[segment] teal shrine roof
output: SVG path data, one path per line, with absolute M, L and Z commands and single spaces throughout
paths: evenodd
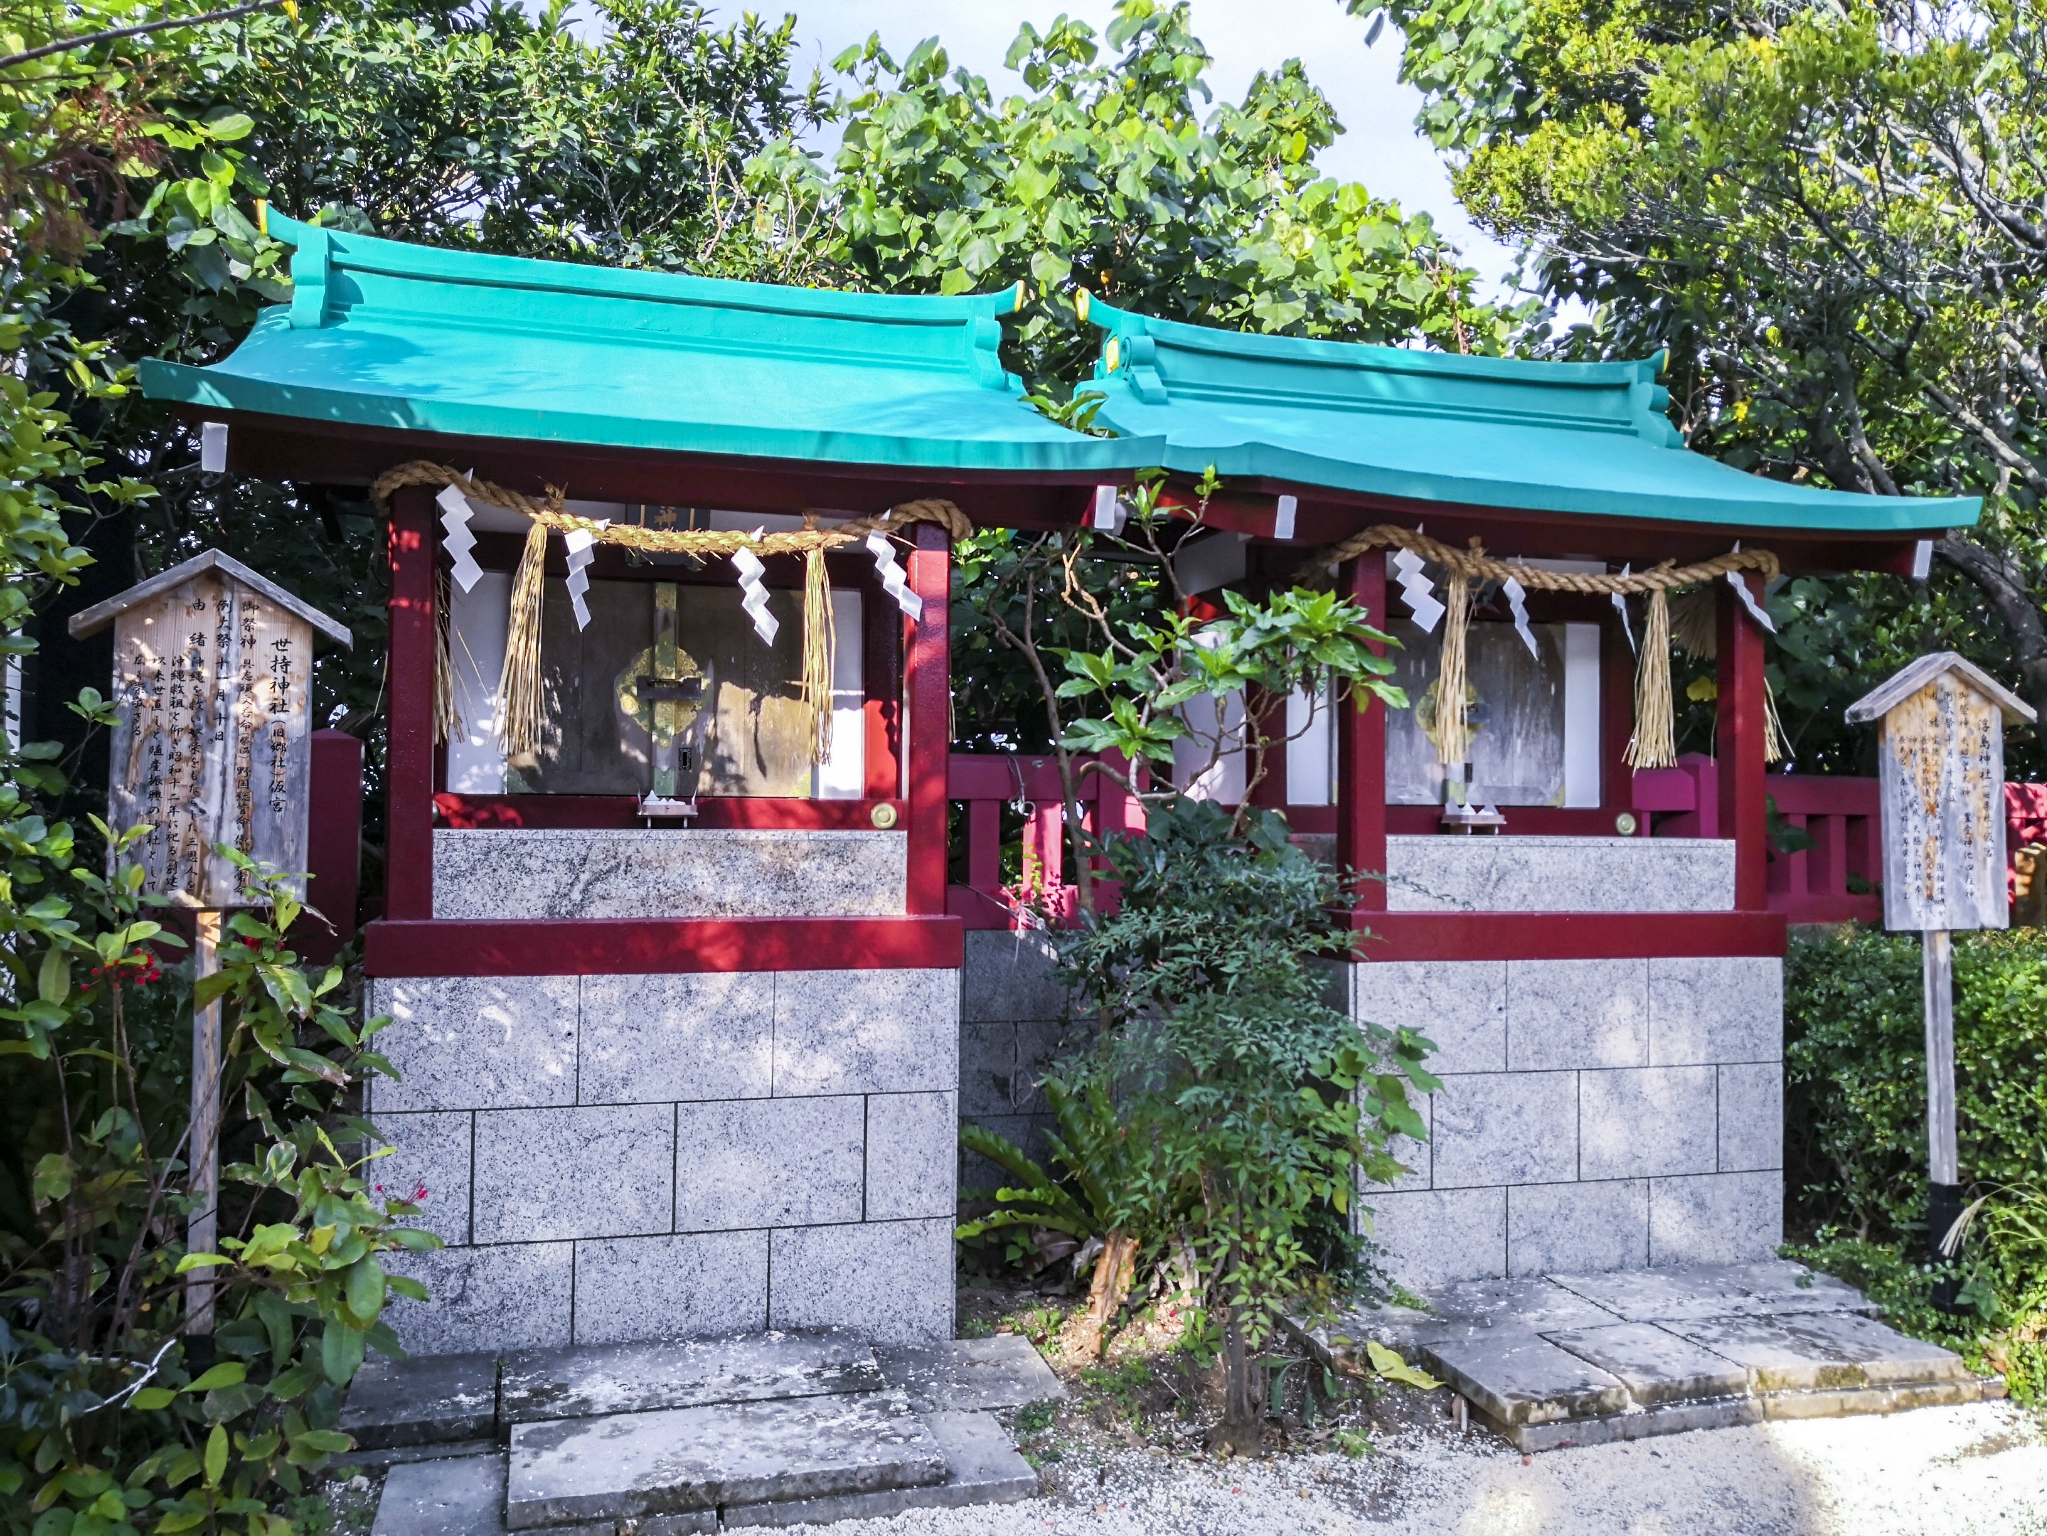
M 1035 412 L 999 361 L 1000 317 L 1016 306 L 1019 291 L 956 297 L 871 295 L 625 270 L 432 248 L 307 225 L 271 213 L 268 233 L 294 246 L 292 301 L 268 308 L 232 355 L 206 368 L 146 359 L 140 369 L 146 397 L 228 412 L 243 411 L 315 422 L 485 438 L 922 469 L 1097 474 L 1107 481 L 1159 462 L 1162 442 L 1088 438 Z
M 1194 475 L 1212 466 L 1225 483 L 1255 481 L 1273 489 L 1318 488 L 1469 507 L 1596 515 L 1792 531 L 1926 536 L 1978 521 L 1981 498 L 1902 498 L 1828 490 L 1756 476 L 1687 449 L 1665 413 L 1668 393 L 1655 383 L 1658 361 L 1584 364 L 1503 359 L 1236 332 L 1141 316 L 1097 301 L 1085 313 L 1106 335 L 1093 380 L 1081 387 L 1106 393 L 1097 421 L 1131 437 L 1165 439 L 1164 467 Z

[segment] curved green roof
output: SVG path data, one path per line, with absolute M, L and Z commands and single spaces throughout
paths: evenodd
M 1053 423 L 1024 403 L 1020 383 L 999 364 L 1000 318 L 1017 303 L 1017 292 L 947 298 L 853 294 L 433 249 L 308 225 L 271 214 L 268 232 L 294 246 L 292 301 L 265 310 L 236 352 L 208 368 L 145 360 L 140 375 L 148 398 L 331 423 L 456 435 L 818 462 L 986 471 L 1090 473 L 1108 479 L 1159 462 L 1162 442 L 1089 438 Z
M 1164 437 L 1164 466 L 1195 475 L 1212 465 L 1222 479 L 1373 494 L 1422 502 L 1802 531 L 1910 535 L 1975 523 L 1981 498 L 1894 498 L 1819 489 L 1754 476 L 1687 449 L 1664 412 L 1669 396 L 1655 381 L 1659 362 L 1576 364 L 1490 358 L 1235 332 L 1141 316 L 1095 301 L 1088 316 L 1107 334 L 1091 387 L 1107 392 L 1097 420 L 1133 437 Z

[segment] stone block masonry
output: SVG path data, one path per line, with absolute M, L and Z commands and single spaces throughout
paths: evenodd
M 409 1351 L 432 1355 L 845 1325 L 881 1342 L 912 1343 L 952 1336 L 959 1068 L 960 974 L 946 969 L 677 975 L 374 979 L 371 1008 L 395 1019 L 377 1043 L 401 1077 L 371 1084 L 369 1113 L 395 1149 L 375 1164 L 372 1182 L 394 1192 L 426 1187 L 423 1222 L 448 1246 L 386 1261 L 429 1287 L 428 1303 L 395 1302 L 390 1318 Z
M 1439 1045 L 1428 1066 L 1444 1083 L 1423 1110 L 1431 1141 L 1395 1149 L 1413 1172 L 1393 1186 L 1368 1187 L 1361 1196 L 1393 1277 L 1416 1289 L 1465 1280 L 1768 1258 L 1782 1239 L 1782 964 L 1771 958 L 1644 960 L 1384 962 L 1351 966 L 1353 1018 L 1419 1030 Z

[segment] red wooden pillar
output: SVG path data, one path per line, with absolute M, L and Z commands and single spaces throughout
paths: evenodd
M 293 945 L 304 961 L 315 964 L 329 963 L 355 934 L 360 874 L 362 776 L 363 754 L 361 741 L 337 730 L 311 732 L 307 868 L 310 875 L 306 900 L 332 924 L 332 932 L 307 917 L 294 926 Z
M 1386 754 L 1386 710 L 1367 695 L 1362 699 L 1348 699 L 1340 704 L 1334 725 L 1338 735 L 1337 860 L 1340 869 L 1384 873 L 1387 861 L 1385 774 Z M 1370 551 L 1343 566 L 1338 580 L 1349 599 L 1365 608 L 1373 626 L 1383 627 L 1387 621 L 1385 561 L 1382 552 Z M 1365 927 L 1365 914 L 1386 910 L 1386 887 L 1381 879 L 1362 883 L 1351 916 L 1352 928 Z M 1375 653 L 1384 655 L 1384 646 L 1373 645 Z
M 1717 756 L 1720 835 L 1734 838 L 1736 847 L 1735 910 L 1764 910 L 1767 906 L 1766 785 L 1764 760 L 1766 720 L 1763 631 L 1748 615 L 1738 595 L 1723 581 L 1717 583 Z M 1756 573 L 1738 573 L 1760 602 L 1763 581 Z
M 432 856 L 435 747 L 433 717 L 436 629 L 432 497 L 425 488 L 407 487 L 395 493 L 389 532 L 390 595 L 389 682 L 387 773 L 387 916 L 396 919 L 424 919 L 432 917 Z
M 915 623 L 907 658 L 905 689 L 908 702 L 907 757 L 909 771 L 907 912 L 911 915 L 942 915 L 946 912 L 947 840 L 947 774 L 951 727 L 949 655 L 950 547 L 947 532 L 934 524 L 916 524 L 916 546 L 909 559 L 909 586 L 923 601 L 922 617 Z
M 1633 729 L 1633 703 L 1636 655 L 1617 619 L 1601 624 L 1601 682 L 1600 703 L 1601 725 L 1601 808 L 1615 815 L 1633 810 L 1633 771 L 1625 760 Z M 1638 813 L 1638 835 L 1649 835 L 1649 813 Z
M 901 791 L 900 762 L 901 694 L 899 666 L 903 621 L 895 602 L 876 583 L 865 590 L 862 604 L 865 762 L 864 795 L 871 799 L 896 799 Z

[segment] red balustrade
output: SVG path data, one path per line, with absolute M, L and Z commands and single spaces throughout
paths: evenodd
M 949 758 L 948 799 L 964 803 L 968 884 L 950 886 L 947 911 L 972 929 L 1009 929 L 1070 920 L 1076 909 L 1077 891 L 1066 879 L 1067 839 L 1063 790 L 1056 758 L 1051 756 L 954 754 Z M 1077 799 L 1084 826 L 1097 836 L 1144 830 L 1143 805 L 1109 774 L 1087 770 L 1080 774 Z M 1001 809 L 1021 803 L 1025 811 L 1020 878 L 1006 884 L 1002 875 Z M 1102 890 L 1104 906 L 1114 902 L 1113 888 Z M 1086 768 L 1093 759 L 1079 758 L 1077 764 Z M 1121 768 L 1123 759 L 1111 756 L 1111 764 Z

